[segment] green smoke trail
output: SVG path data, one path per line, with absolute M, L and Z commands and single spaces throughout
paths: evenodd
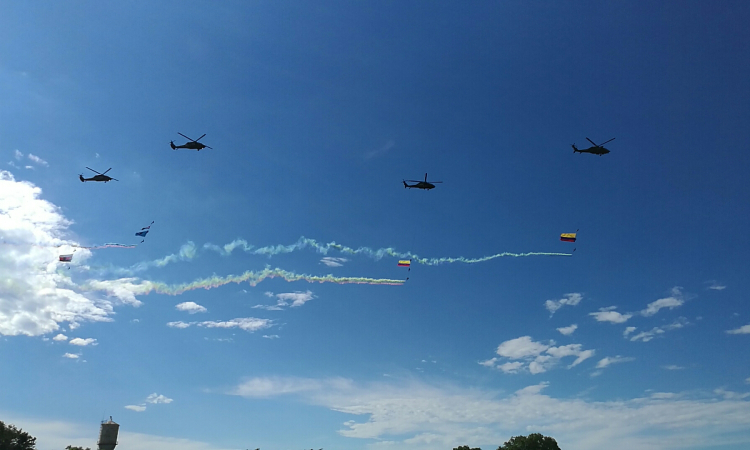
M 277 268 L 272 269 L 268 266 L 260 271 L 247 271 L 237 276 L 231 275 L 226 277 L 214 276 L 197 280 L 189 283 L 171 285 L 159 282 L 144 281 L 138 284 L 132 283 L 133 279 L 125 279 L 110 281 L 91 281 L 83 288 L 87 290 L 115 292 L 127 291 L 135 295 L 144 295 L 152 292 L 170 295 L 178 295 L 197 289 L 214 289 L 232 283 L 238 283 L 246 282 L 253 287 L 267 279 L 280 278 L 289 282 L 298 281 L 306 281 L 310 283 L 361 284 L 376 285 L 386 285 L 399 286 L 404 284 L 405 280 L 383 279 L 378 279 L 363 277 L 336 277 L 332 275 L 318 276 L 303 274 L 298 274 Z
M 555 256 L 572 256 L 572 253 L 542 252 L 534 252 L 518 253 L 504 252 L 477 258 L 454 257 L 424 258 L 411 252 L 399 252 L 392 248 L 373 249 L 366 247 L 352 248 L 332 242 L 323 244 L 313 239 L 302 237 L 294 244 L 270 246 L 259 248 L 250 245 L 244 240 L 236 240 L 222 247 L 212 244 L 205 244 L 204 248 L 211 249 L 225 255 L 231 254 L 234 249 L 239 248 L 250 254 L 271 256 L 289 253 L 307 248 L 311 248 L 322 254 L 327 255 L 329 251 L 337 251 L 343 254 L 354 255 L 363 255 L 378 260 L 387 256 L 410 260 L 415 263 L 432 266 L 442 264 L 460 262 L 470 264 L 484 262 L 494 259 L 504 257 Z

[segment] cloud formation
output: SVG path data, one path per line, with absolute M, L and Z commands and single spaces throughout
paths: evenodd
M 69 344 L 79 346 L 86 346 L 91 345 L 93 346 L 98 345 L 97 340 L 98 339 L 90 338 L 83 339 L 81 338 L 74 338 L 69 341 Z
M 30 160 L 39 165 L 48 166 L 48 164 L 46 161 L 39 157 L 30 153 L 27 155 Z
M 572 368 L 594 355 L 594 350 L 583 350 L 581 344 L 571 344 L 563 346 L 554 346 L 554 340 L 547 344 L 535 341 L 529 336 L 523 336 L 518 338 L 506 341 L 500 344 L 496 351 L 500 358 L 494 357 L 478 364 L 497 369 L 505 373 L 518 373 L 522 371 L 527 371 L 533 374 L 543 373 L 555 366 L 563 357 L 577 357 L 567 368 Z
M 249 317 L 247 318 L 237 318 L 226 321 L 214 321 L 192 322 L 184 322 L 180 321 L 172 322 L 168 322 L 167 326 L 174 328 L 178 328 L 182 329 L 194 326 L 209 328 L 238 328 L 248 332 L 252 332 L 271 327 L 273 325 L 273 321 L 269 319 L 262 319 Z
M 347 258 L 337 257 L 322 257 L 321 262 L 327 266 L 332 267 L 340 267 L 344 265 L 342 264 L 348 261 L 348 259 Z
M 649 331 L 645 331 L 632 336 L 629 341 L 636 341 L 640 340 L 643 342 L 647 342 L 653 339 L 655 336 L 663 334 L 667 331 L 682 328 L 689 324 L 689 323 L 685 317 L 680 317 L 673 322 L 673 323 L 659 327 L 654 327 Z
M 71 221 L 65 218 L 57 206 L 41 198 L 42 190 L 29 182 L 17 181 L 10 172 L 0 170 L 0 271 L 5 282 L 0 283 L 0 335 L 19 335 L 36 336 L 58 331 L 61 323 L 67 323 L 72 330 L 84 322 L 96 322 L 111 321 L 114 303 L 110 300 L 83 294 L 66 271 L 58 271 L 58 255 L 71 252 L 78 243 L 64 238 Z M 73 265 L 80 264 L 90 256 L 90 250 L 77 248 Z
M 207 312 L 206 308 L 194 302 L 185 302 L 178 304 L 174 307 L 178 310 L 187 312 L 190 314 L 202 313 Z
M 354 439 L 375 439 L 389 442 L 388 448 L 422 450 L 454 447 L 457 442 L 500 443 L 523 430 L 534 429 L 553 436 L 563 447 L 581 450 L 597 450 L 603 448 L 611 450 L 657 450 L 750 443 L 750 402 L 723 390 L 709 395 L 666 393 L 613 401 L 592 401 L 580 398 L 558 398 L 545 394 L 548 382 L 527 386 L 510 394 L 475 388 L 467 389 L 448 384 L 432 385 L 411 379 L 363 384 L 340 378 L 318 379 L 287 377 L 258 377 L 245 380 L 227 393 L 252 399 L 286 396 L 342 413 L 351 414 L 354 418 L 343 423 L 338 434 Z
M 599 369 L 605 368 L 613 364 L 633 361 L 636 359 L 632 357 L 623 357 L 618 355 L 613 357 L 606 357 L 602 359 L 597 363 L 596 368 Z
M 144 401 L 139 404 L 135 405 L 127 405 L 123 408 L 138 412 L 144 412 L 147 408 L 147 404 L 170 404 L 174 400 L 161 394 L 153 393 L 149 395 Z
M 562 334 L 567 336 L 573 334 L 578 327 L 577 324 L 573 324 L 567 327 L 563 327 L 557 328 L 557 332 L 558 331 Z
M 151 393 L 146 399 L 147 404 L 148 403 L 157 404 L 168 404 L 170 403 L 174 400 L 163 395 L 155 393 Z
M 670 297 L 660 299 L 648 304 L 646 309 L 642 310 L 641 314 L 646 317 L 653 316 L 661 309 L 666 308 L 673 309 L 682 305 L 684 301 L 681 287 L 674 287 L 672 290 L 672 296 Z
M 288 307 L 298 307 L 302 306 L 307 302 L 315 298 L 314 294 L 309 289 L 305 292 L 297 291 L 293 293 L 284 293 L 274 294 L 271 292 L 266 292 L 265 295 L 269 297 L 275 297 L 277 301 L 276 305 L 256 305 L 251 308 L 255 309 L 276 310 L 282 310 Z
M 545 307 L 550 313 L 551 316 L 558 310 L 564 306 L 575 306 L 579 304 L 582 299 L 582 294 L 578 293 L 567 293 L 569 294 L 564 294 L 563 298 L 558 300 L 547 300 L 545 303 Z
M 731 334 L 750 334 L 750 324 L 747 324 L 736 329 L 728 330 L 727 329 L 726 333 Z
M 590 316 L 594 317 L 596 321 L 603 322 L 608 322 L 617 324 L 625 322 L 632 317 L 632 314 L 622 314 L 613 310 L 617 308 L 614 306 L 604 308 L 600 308 L 599 312 L 589 313 Z

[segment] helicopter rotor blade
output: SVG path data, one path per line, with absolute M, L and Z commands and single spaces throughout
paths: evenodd
M 191 141 L 195 141 L 194 140 L 181 133 L 178 132 L 178 134 L 179 134 L 187 139 Z
M 202 136 L 195 140 L 195 142 L 196 142 L 203 138 L 206 134 L 204 133 Z
M 112 169 L 110 168 L 101 175 L 104 175 Z
M 616 138 L 613 138 L 607 141 L 600 145 L 604 146 L 603 145 L 608 143 L 609 142 L 610 142 Z
M 211 149 L 213 148 L 209 146 L 205 146 L 205 148 L 207 148 Z
M 598 145 L 596 144 L 587 137 L 585 138 L 593 145 L 598 147 Z
M 120 181 L 119 180 L 112 178 L 109 179 L 116 181 Z
M 86 166 L 86 168 L 98 174 L 100 174 L 99 172 L 90 168 Z

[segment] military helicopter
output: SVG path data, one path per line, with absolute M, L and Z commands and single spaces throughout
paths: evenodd
M 433 185 L 436 183 L 443 183 L 440 181 L 427 182 L 427 174 L 426 172 L 424 181 L 416 180 L 403 180 L 404 188 L 415 188 L 427 190 L 433 189 L 437 186 Z M 407 184 L 407 181 L 417 183 L 412 185 Z
M 105 183 L 111 180 L 120 181 L 106 175 L 106 174 L 111 168 L 104 172 L 105 173 L 100 173 L 86 166 L 86 168 L 98 174 L 90 178 L 84 178 L 82 174 L 79 174 L 79 179 L 83 182 L 90 181 L 105 182 Z
M 204 148 L 208 148 L 211 149 L 211 147 L 198 142 L 202 138 L 207 134 L 202 135 L 202 136 L 195 140 L 192 139 L 183 134 L 178 132 L 182 136 L 190 141 L 183 145 L 175 146 L 173 141 L 170 141 L 170 145 L 173 150 L 179 149 L 180 148 L 191 149 L 199 151 Z
M 574 150 L 574 153 L 585 153 L 583 152 L 595 154 L 600 156 L 604 154 L 610 153 L 610 151 L 602 146 L 616 138 L 613 138 L 607 141 L 600 145 L 596 144 L 588 138 L 586 138 L 590 143 L 594 145 L 594 146 L 587 149 L 582 150 L 577 148 L 575 144 L 571 144 Z

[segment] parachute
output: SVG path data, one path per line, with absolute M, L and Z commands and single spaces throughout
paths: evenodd
M 576 242 L 576 239 L 577 233 L 562 233 L 560 236 L 560 240 L 566 242 Z

